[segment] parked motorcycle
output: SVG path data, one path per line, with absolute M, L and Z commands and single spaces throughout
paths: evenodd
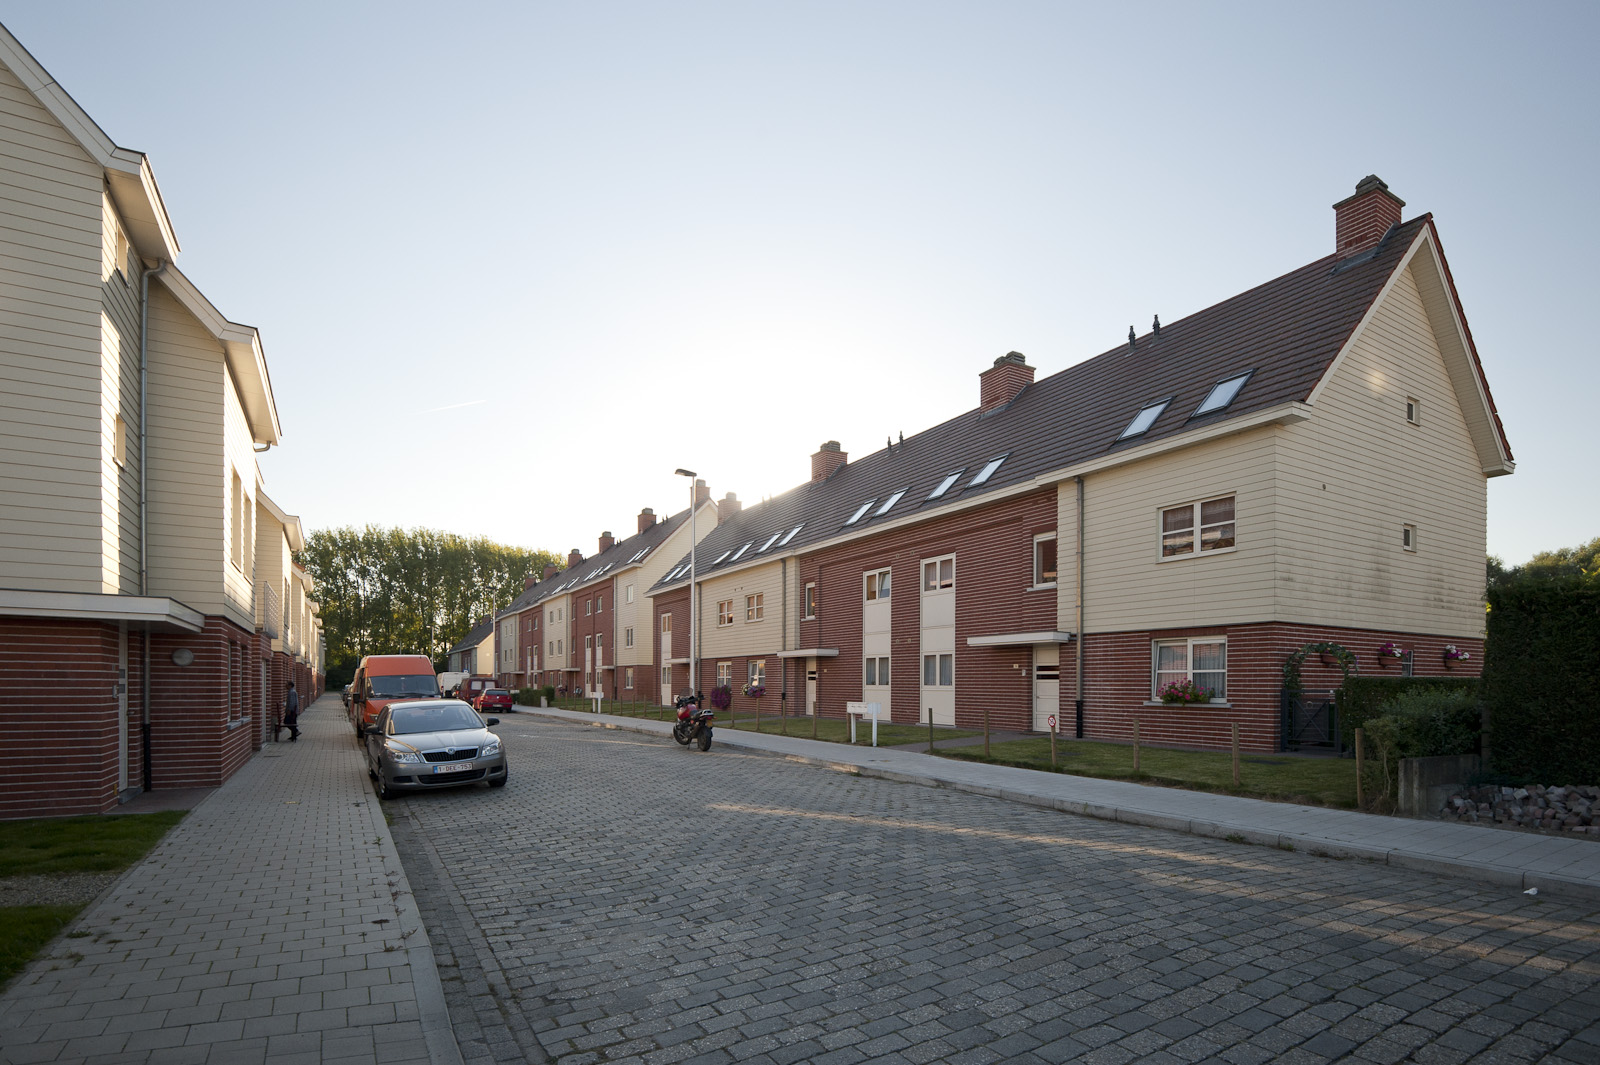
M 709 707 L 700 707 L 696 696 L 686 695 L 674 700 L 677 711 L 677 720 L 673 728 L 673 736 L 676 741 L 685 746 L 696 742 L 702 752 L 711 748 L 715 711 Z

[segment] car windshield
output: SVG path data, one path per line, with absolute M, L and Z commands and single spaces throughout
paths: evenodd
M 392 733 L 398 735 L 458 730 L 472 730 L 484 728 L 482 721 L 474 711 L 461 703 L 442 703 L 431 706 L 403 707 L 391 712 Z
M 437 679 L 428 673 L 420 675 L 404 675 L 370 676 L 369 681 L 374 696 L 384 698 L 432 696 L 436 697 L 440 695 Z

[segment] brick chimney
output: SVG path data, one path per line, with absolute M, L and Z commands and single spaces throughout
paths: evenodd
M 598 542 L 599 548 L 598 553 L 603 553 L 614 545 L 616 541 L 611 531 L 603 531 L 600 535 Z
M 819 450 L 811 456 L 811 480 L 815 482 L 824 480 L 847 463 L 848 454 L 842 451 L 837 440 L 821 443 Z
M 570 569 L 577 566 L 583 561 L 583 557 L 579 549 L 573 547 L 569 552 L 567 568 Z
M 728 491 L 723 499 L 717 503 L 718 518 L 719 522 L 725 521 L 740 512 L 742 505 L 733 491 Z
M 479 622 L 479 625 L 487 624 L 493 621 L 494 614 L 484 614 Z
M 647 507 L 642 509 L 638 516 L 638 521 L 637 532 L 642 533 L 652 527 L 656 522 L 656 518 L 653 509 Z
M 1400 223 L 1404 202 L 1390 192 L 1387 185 L 1375 175 L 1368 175 L 1359 182 L 1353 195 L 1333 205 L 1336 215 L 1336 252 L 1343 257 L 1368 249 L 1377 244 L 1390 227 Z
M 534 587 L 538 582 L 538 578 L 531 575 L 525 577 L 524 590 L 527 591 Z M 547 576 L 548 574 L 548 570 L 554 567 L 547 567 Z
M 710 492 L 704 480 L 697 478 L 694 483 L 693 505 L 696 510 L 710 499 Z
M 1034 380 L 1035 368 L 1026 365 L 1025 358 L 1021 353 L 1013 351 L 994 360 L 993 367 L 980 373 L 980 410 L 989 411 L 1009 402 Z
M 558 565 L 554 563 L 549 563 L 544 566 L 542 579 L 546 581 L 550 580 L 560 571 Z

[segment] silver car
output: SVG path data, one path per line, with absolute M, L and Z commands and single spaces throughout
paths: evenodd
M 508 766 L 501 740 L 487 729 L 499 723 L 497 718 L 484 719 L 466 702 L 451 699 L 394 702 L 381 711 L 375 723 L 363 729 L 368 769 L 380 798 L 388 799 L 403 791 L 463 785 L 485 781 L 492 787 L 503 787 L 508 779 Z

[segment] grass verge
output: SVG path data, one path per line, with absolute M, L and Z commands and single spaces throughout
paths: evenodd
M 41 819 L 0 822 L 0 876 L 117 871 L 126 868 L 144 856 L 164 834 L 184 816 L 184 811 L 167 811 L 148 814 Z
M 1241 756 L 1241 783 L 1237 789 L 1232 785 L 1231 752 L 1189 751 L 1142 747 L 1139 772 L 1134 772 L 1132 746 L 1075 740 L 1057 741 L 1058 771 L 1074 775 L 1123 780 L 1273 800 L 1351 809 L 1356 808 L 1355 763 L 1347 759 L 1250 754 Z M 957 759 L 1051 771 L 1050 746 L 1048 737 L 993 743 L 988 759 L 978 747 L 943 750 L 938 753 Z
M 762 714 L 758 720 L 755 714 L 741 711 L 735 718 L 726 711 L 718 711 L 715 727 L 816 739 L 836 743 L 850 743 L 848 722 L 840 719 L 823 717 L 816 718 L 814 737 L 812 718 L 801 715 Z M 675 716 L 674 710 L 652 704 L 604 701 L 601 710 L 605 714 L 671 721 Z M 881 746 L 926 742 L 929 734 L 927 725 L 879 724 L 877 743 Z M 555 707 L 587 713 L 593 709 L 592 701 L 568 697 L 557 699 Z M 982 735 L 981 730 L 963 730 L 938 726 L 935 731 L 936 739 L 942 740 Z M 857 728 L 857 746 L 871 745 L 871 724 Z
M 0 907 L 0 987 L 23 969 L 39 950 L 47 944 L 83 909 L 83 905 L 43 905 L 35 906 Z

